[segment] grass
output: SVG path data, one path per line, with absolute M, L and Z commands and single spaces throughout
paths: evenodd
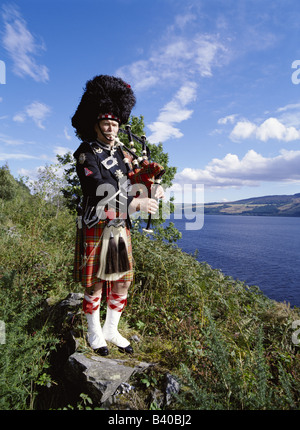
M 299 409 L 300 368 L 299 347 L 292 342 L 292 323 L 299 319 L 299 310 L 290 308 L 287 304 L 275 302 L 269 299 L 256 287 L 249 287 L 242 282 L 224 275 L 218 270 L 214 270 L 206 264 L 201 264 L 192 256 L 171 245 L 166 244 L 159 240 L 151 241 L 145 236 L 135 235 L 133 241 L 137 281 L 131 295 L 127 317 L 131 325 L 135 327 L 142 326 L 145 342 L 151 355 L 152 345 L 156 345 L 153 349 L 161 364 L 179 375 L 187 384 L 187 392 L 178 399 L 178 405 L 193 408 L 251 409 L 294 408 Z
M 157 363 L 158 369 L 170 372 L 180 380 L 182 389 L 169 409 L 300 409 L 300 364 L 299 345 L 291 341 L 295 330 L 291 325 L 300 319 L 299 309 L 291 309 L 288 304 L 275 302 L 264 296 L 258 287 L 250 287 L 197 260 L 157 235 L 151 239 L 134 229 L 132 237 L 135 266 L 135 278 L 129 294 L 127 307 L 121 320 L 121 328 L 129 335 L 138 334 L 142 341 L 135 347 L 135 359 Z M 49 356 L 58 341 L 57 333 L 53 333 L 51 325 L 43 316 L 43 303 L 46 298 L 55 303 L 72 291 L 82 291 L 80 286 L 72 282 L 72 271 L 75 227 L 74 216 L 63 207 L 59 209 L 44 201 L 42 197 L 22 194 L 8 200 L 0 200 L 1 211 L 0 222 L 0 245 L 1 249 L 0 274 L 1 320 L 6 323 L 7 343 L 0 346 L 0 364 L 1 368 L 0 387 L 1 394 L 0 409 L 35 409 L 38 388 L 49 383 Z M 158 387 L 161 376 L 151 373 L 140 376 L 139 383 L 149 391 Z M 146 404 L 136 399 L 136 407 L 154 408 L 153 403 Z

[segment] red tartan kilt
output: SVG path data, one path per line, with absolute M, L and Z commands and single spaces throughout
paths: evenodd
M 75 282 L 80 282 L 84 288 L 90 288 L 96 283 L 102 280 L 96 277 L 100 264 L 101 240 L 99 244 L 99 240 L 105 226 L 105 221 L 101 221 L 96 225 L 89 229 L 85 226 L 82 227 L 84 257 L 87 257 L 87 262 L 81 269 L 82 259 L 80 255 L 80 230 L 77 228 L 76 236 L 74 270 L 74 278 Z M 130 271 L 123 276 L 120 281 L 133 281 L 133 263 L 131 239 L 130 230 L 126 227 L 128 250 L 128 255 L 130 266 Z

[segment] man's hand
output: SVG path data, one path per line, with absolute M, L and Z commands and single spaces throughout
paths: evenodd
M 129 206 L 129 212 L 132 213 L 139 211 L 155 214 L 158 209 L 159 205 L 155 198 L 154 199 L 146 197 L 136 197 L 138 198 L 134 198 Z

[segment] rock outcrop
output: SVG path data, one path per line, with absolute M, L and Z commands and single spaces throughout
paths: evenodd
M 158 408 L 164 408 L 170 406 L 174 393 L 179 393 L 179 383 L 168 371 L 163 374 L 156 368 L 156 364 L 136 360 L 131 356 L 123 359 L 102 357 L 93 353 L 92 349 L 86 348 L 82 351 L 80 347 L 80 339 L 84 338 L 84 333 L 76 325 L 76 319 L 81 321 L 81 311 L 83 294 L 77 293 L 70 293 L 66 298 L 55 305 L 48 307 L 49 315 L 56 333 L 59 333 L 60 341 L 59 345 L 51 360 L 54 374 L 59 376 L 60 383 L 64 384 L 64 392 L 76 393 L 83 393 L 91 399 L 92 404 L 105 409 L 131 409 L 130 395 L 135 397 L 135 409 L 138 404 L 153 404 Z M 138 374 L 143 375 L 149 371 L 160 372 L 159 378 L 161 382 L 160 387 L 152 387 L 151 392 L 145 390 L 145 384 L 140 391 L 132 385 L 132 380 Z M 136 335 L 131 340 L 132 344 L 139 340 Z M 139 396 L 145 397 L 140 402 L 136 400 Z
M 68 380 L 75 385 L 79 384 L 84 392 L 90 395 L 91 398 L 95 400 L 96 403 L 104 403 L 117 392 L 118 388 L 128 383 L 132 375 L 137 372 L 141 372 L 152 366 L 152 364 L 139 362 L 135 365 L 127 365 L 125 360 L 104 358 L 97 355 L 93 355 L 89 358 L 84 354 L 76 352 L 70 356 L 65 367 L 65 374 Z

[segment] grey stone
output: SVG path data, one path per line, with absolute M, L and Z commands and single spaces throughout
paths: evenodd
M 174 376 L 169 373 L 166 373 L 165 378 L 165 401 L 166 405 L 170 405 L 172 398 L 174 394 L 178 394 L 180 390 L 180 385 L 178 381 Z
M 140 337 L 138 335 L 134 334 L 135 335 L 131 336 L 130 340 L 131 340 L 137 343 L 140 343 L 141 341 Z
M 88 353 L 78 352 L 79 340 L 78 336 L 83 336 L 81 328 L 76 325 L 82 320 L 77 316 L 81 313 L 83 294 L 79 293 L 70 293 L 67 297 L 53 306 L 48 305 L 48 312 L 51 316 L 55 327 L 61 338 L 61 342 L 52 360 L 55 370 L 62 378 L 64 389 L 86 394 L 92 399 L 93 403 L 109 409 L 111 405 L 118 405 L 120 395 L 123 409 L 124 407 L 124 398 L 134 398 L 143 394 L 148 395 L 145 390 L 141 392 L 130 384 L 131 378 L 135 373 L 144 372 L 150 367 L 156 367 L 156 364 L 137 361 L 131 356 L 124 359 L 114 359 L 93 354 L 91 349 Z M 175 393 L 179 392 L 180 386 L 175 377 L 167 372 L 162 389 L 155 388 L 149 401 L 160 408 L 170 405 Z M 142 342 L 138 335 L 132 335 L 131 340 L 137 343 Z
M 66 309 L 70 308 L 71 310 L 74 308 L 78 310 L 79 307 L 81 307 L 83 298 L 85 296 L 81 293 L 69 293 L 69 294 L 65 299 L 58 303 L 57 308 L 60 309 Z
M 84 354 L 76 352 L 70 356 L 65 367 L 65 374 L 68 380 L 74 384 L 79 385 L 81 389 L 93 399 L 98 402 L 103 403 L 117 391 L 118 387 L 127 382 L 134 372 L 140 372 L 152 365 L 148 363 L 138 362 L 137 365 L 130 366 L 122 360 L 105 358 L 103 357 L 94 355 L 89 358 Z

